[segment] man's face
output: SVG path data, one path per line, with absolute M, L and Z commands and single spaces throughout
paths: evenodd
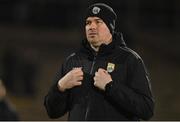
M 98 17 L 88 17 L 86 20 L 86 24 L 85 28 L 86 32 L 86 37 L 88 41 L 91 45 L 95 47 L 99 47 L 100 45 L 104 43 L 105 44 L 109 44 L 112 40 L 111 41 L 112 37 L 112 36 L 107 26 L 104 22 L 103 20 Z

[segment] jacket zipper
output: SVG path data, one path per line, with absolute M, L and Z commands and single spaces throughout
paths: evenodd
M 87 119 L 87 115 L 89 111 L 89 107 L 88 105 L 86 110 L 85 117 L 85 122 Z
M 90 74 L 92 75 L 94 67 L 96 60 L 96 56 L 94 56 L 93 62 L 91 67 Z
M 96 63 L 96 57 L 95 55 L 91 66 L 90 74 L 92 75 L 95 63 Z M 85 118 L 85 120 L 87 120 L 87 116 L 89 111 L 89 101 L 86 109 Z

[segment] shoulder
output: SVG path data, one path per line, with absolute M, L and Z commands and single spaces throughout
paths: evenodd
M 125 53 L 127 58 L 126 57 L 125 63 L 126 61 L 127 65 L 131 70 L 136 69 L 141 69 L 145 71 L 147 75 L 148 73 L 148 72 L 143 60 L 138 53 L 131 49 L 126 47 L 120 47 L 120 50 Z
M 128 59 L 141 60 L 142 60 L 142 59 L 138 53 L 131 49 L 127 47 L 119 47 L 119 51 L 120 49 L 121 51 L 122 52 L 126 55 Z
M 81 55 L 79 54 L 81 54 L 79 50 L 76 51 L 68 55 L 65 59 L 66 63 L 68 61 L 74 60 L 72 59 L 75 59 Z
M 76 56 L 76 52 L 71 53 L 68 57 L 67 55 L 66 60 L 67 61 L 71 59 Z

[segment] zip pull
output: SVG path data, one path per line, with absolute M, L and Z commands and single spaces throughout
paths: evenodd
M 85 121 L 87 121 L 87 117 L 89 112 L 89 103 L 88 103 L 85 114 Z
M 96 63 L 96 56 L 94 56 L 93 62 L 91 66 L 90 74 L 92 75 L 95 63 Z

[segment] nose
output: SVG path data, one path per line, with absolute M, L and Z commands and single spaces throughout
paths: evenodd
M 94 22 L 92 22 L 90 26 L 91 29 L 96 29 L 97 27 L 96 23 Z

